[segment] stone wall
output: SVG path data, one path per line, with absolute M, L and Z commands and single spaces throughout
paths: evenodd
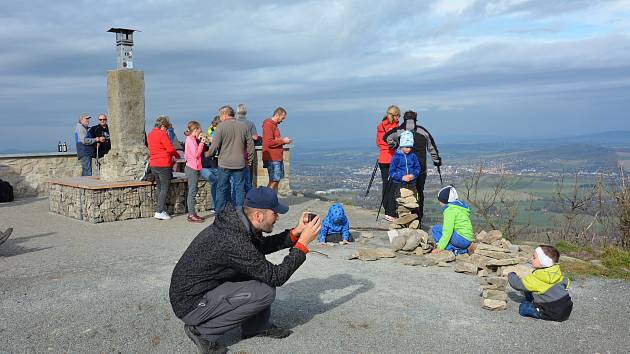
M 0 155 L 0 179 L 7 181 L 14 187 L 14 196 L 17 198 L 33 196 L 47 196 L 49 190 L 47 181 L 52 178 L 60 178 L 74 176 L 79 176 L 81 173 L 81 167 L 76 155 L 76 153 L 44 153 L 40 154 L 26 154 Z
M 75 153 L 43 153 L 39 154 L 28 154 L 0 155 L 0 179 L 7 181 L 14 187 L 14 194 L 16 198 L 35 196 L 47 196 L 49 192 L 48 180 L 66 177 L 81 176 L 81 167 Z M 262 153 L 261 146 L 256 146 L 256 158 L 254 162 L 254 175 L 253 182 L 254 186 L 266 186 L 268 182 L 267 170 L 262 165 Z M 280 182 L 279 193 L 285 195 L 291 193 L 290 184 L 290 146 L 285 146 L 284 151 L 285 178 Z M 93 175 L 99 175 L 94 160 L 93 161 Z
M 157 195 L 155 191 L 155 185 L 147 181 L 146 184 L 141 186 L 94 189 L 89 189 L 60 184 L 50 184 L 49 207 L 51 212 L 92 223 L 99 223 L 150 217 L 154 215 Z M 186 213 L 187 182 L 183 179 L 173 179 L 167 200 L 167 211 L 170 215 L 174 215 Z M 203 179 L 199 184 L 199 191 L 196 198 L 196 210 L 199 214 L 211 209 L 212 204 L 209 185 Z

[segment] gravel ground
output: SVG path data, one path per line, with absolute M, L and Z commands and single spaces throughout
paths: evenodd
M 346 259 L 356 247 L 386 245 L 386 232 L 376 230 L 372 239 L 360 238 L 351 246 L 312 247 L 328 254 L 328 258 L 312 253 L 288 283 L 278 289 L 273 309 L 273 322 L 293 329 L 295 333 L 284 340 L 257 338 L 241 340 L 239 331 L 229 332 L 224 338 L 232 353 L 335 353 L 538 352 L 628 353 L 630 329 L 628 318 L 630 282 L 591 278 L 572 282 L 571 292 L 575 305 L 571 318 L 562 324 L 522 318 L 517 313 L 520 296 L 510 291 L 507 311 L 491 312 L 480 309 L 477 277 L 454 273 L 451 268 L 401 266 L 399 258 L 367 262 Z M 193 237 L 207 225 L 187 223 L 183 215 L 168 221 L 145 219 L 94 225 L 48 213 L 48 199 L 26 199 L 8 205 L 0 204 L 0 229 L 14 226 L 14 234 L 0 249 L 0 353 L 194 353 L 196 348 L 183 332 L 182 324 L 172 313 L 168 299 L 168 286 L 172 268 Z M 276 230 L 291 226 L 301 211 L 306 209 L 324 214 L 327 206 L 324 202 L 293 197 L 289 214 L 281 217 Z M 352 227 L 387 227 L 384 223 L 375 223 L 373 212 L 348 207 Z M 282 251 L 270 256 L 271 261 L 279 262 L 286 253 Z

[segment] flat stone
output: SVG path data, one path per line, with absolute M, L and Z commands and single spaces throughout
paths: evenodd
M 431 266 L 435 264 L 433 261 L 429 260 L 424 257 L 412 257 L 414 258 L 409 258 L 402 261 L 402 264 L 410 266 L 421 266 L 426 267 Z
M 415 195 L 414 194 L 413 190 L 405 188 L 401 188 L 400 191 L 400 196 L 401 198 L 405 198 L 411 196 Z
M 406 240 L 404 236 L 399 235 L 394 238 L 390 244 L 390 246 L 393 251 L 397 251 L 402 249 L 405 245 L 406 244 Z
M 396 201 L 401 204 L 411 203 L 416 202 L 416 198 L 413 196 L 407 196 L 409 197 L 400 198 L 396 198 Z
M 500 290 L 504 290 L 506 287 L 508 283 L 507 278 L 503 277 L 491 276 L 487 276 L 489 277 L 480 278 L 480 283 L 482 286 L 485 285 L 494 285 L 496 289 Z
M 509 248 L 511 253 L 518 253 L 520 250 L 520 246 L 518 245 L 511 244 Z
M 439 267 L 450 267 L 451 265 L 449 263 L 445 262 L 438 262 L 437 265 Z
M 407 203 L 403 204 L 404 207 L 408 209 L 417 209 L 419 206 L 420 205 L 416 202 L 412 202 L 414 203 Z
M 475 252 L 476 255 L 492 258 L 497 260 L 515 258 L 512 254 L 503 252 L 497 252 L 493 251 L 481 250 L 477 249 Z
M 468 254 L 458 254 L 460 255 L 456 255 L 456 261 L 460 261 L 469 262 L 470 258 L 470 255 Z
M 419 220 L 415 219 L 417 220 L 413 220 L 409 225 L 409 228 L 415 229 L 419 229 L 418 228 L 420 224 Z
M 451 262 L 455 260 L 455 256 L 452 252 L 448 251 L 442 251 L 436 254 L 430 254 L 426 256 L 429 259 L 434 260 L 436 264 L 440 262 Z
M 487 257 L 474 253 L 476 254 L 471 255 L 468 261 L 474 264 L 475 264 L 480 268 L 486 268 L 488 262 L 492 260 L 492 258 Z
M 516 258 L 509 258 L 507 259 L 493 259 L 488 262 L 486 266 L 489 267 L 495 267 L 504 266 L 515 265 L 520 263 L 520 260 Z
M 584 264 L 588 263 L 588 262 L 581 259 L 564 255 L 562 255 L 559 257 L 559 261 L 562 262 L 571 262 Z
M 534 252 L 535 247 L 528 245 L 519 245 L 520 250 L 519 252 L 523 255 L 527 257 L 531 257 Z
M 473 264 L 465 262 L 456 262 L 454 269 L 455 272 L 469 274 L 476 275 L 477 273 L 477 266 Z
M 516 275 L 522 278 L 526 276 L 531 274 L 533 272 L 533 268 L 529 265 L 523 264 L 517 264 L 519 265 L 507 266 L 502 268 L 502 271 L 501 275 L 506 276 L 511 272 L 517 273 L 516 274 Z
M 475 237 L 475 240 L 478 242 L 482 242 L 482 240 L 484 240 L 487 235 L 487 232 L 485 230 L 481 230 Z
M 507 305 L 506 301 L 497 300 L 491 299 L 482 299 L 481 303 L 481 307 L 484 309 L 492 311 L 496 311 L 503 310 L 507 309 Z
M 492 230 L 488 232 L 484 238 L 481 242 L 488 244 L 491 244 L 496 241 L 502 238 L 502 232 L 499 230 Z
M 395 253 L 389 249 L 381 248 L 376 249 L 360 249 L 352 254 L 348 259 L 359 259 L 365 261 L 374 261 L 380 258 L 391 258 L 395 257 Z
M 509 249 L 493 245 L 485 244 L 486 243 L 481 243 L 477 245 L 475 252 L 483 250 L 484 251 L 500 252 L 505 253 L 510 253 Z
M 393 224 L 404 225 L 405 225 L 418 218 L 416 214 L 410 214 L 402 217 L 400 217 L 396 219 L 392 222 Z
M 485 299 L 489 299 L 506 301 L 507 299 L 507 295 L 505 291 L 503 290 L 494 290 L 488 289 L 483 291 L 482 297 Z
M 392 229 L 399 229 L 403 228 L 403 225 L 396 224 L 394 223 L 390 223 L 389 228 Z

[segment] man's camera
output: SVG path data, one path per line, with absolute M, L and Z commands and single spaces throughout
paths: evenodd
M 307 213 L 307 222 L 311 222 L 317 215 L 318 214 L 311 213 Z

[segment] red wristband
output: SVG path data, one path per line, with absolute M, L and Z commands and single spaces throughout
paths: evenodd
M 306 245 L 305 245 L 300 242 L 296 242 L 294 246 L 295 248 L 300 250 L 301 251 L 305 254 L 307 254 L 309 251 Z

